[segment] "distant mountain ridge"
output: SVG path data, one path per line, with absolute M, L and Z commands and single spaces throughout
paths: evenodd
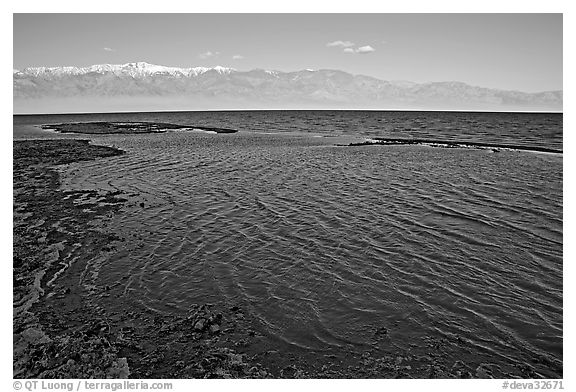
M 446 82 L 416 83 L 408 81 L 386 81 L 363 75 L 353 75 L 339 70 L 307 70 L 286 72 L 258 69 L 243 71 L 221 66 L 181 68 L 156 65 L 142 62 L 117 65 L 109 64 L 94 65 L 87 67 L 36 67 L 13 71 L 14 113 L 39 113 L 85 111 L 251 109 L 305 109 L 309 108 L 330 109 L 402 109 L 423 110 L 562 111 L 563 99 L 562 91 L 531 93 L 493 89 L 473 86 L 460 82 Z
M 76 67 L 72 66 L 64 67 L 34 67 L 26 68 L 22 71 L 17 70 L 13 70 L 13 75 L 23 76 L 27 75 L 37 77 L 52 78 L 56 77 L 85 75 L 90 73 L 103 74 L 110 73 L 119 76 L 129 76 L 139 78 L 156 75 L 170 75 L 176 77 L 192 77 L 213 70 L 221 74 L 228 74 L 236 70 L 235 69 L 218 66 L 212 68 L 206 67 L 181 68 L 177 67 L 171 67 L 151 64 L 144 62 L 139 62 L 135 63 L 129 63 L 120 65 L 106 64 L 93 65 L 88 67 Z

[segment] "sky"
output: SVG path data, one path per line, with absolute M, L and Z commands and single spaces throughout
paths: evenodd
M 118 64 L 141 61 L 168 66 L 186 67 L 219 65 L 245 70 L 258 68 L 285 71 L 308 69 L 336 69 L 356 74 L 368 75 L 385 80 L 406 80 L 415 82 L 458 81 L 483 87 L 534 92 L 562 89 L 562 14 L 92 14 L 13 14 L 13 69 L 35 66 L 85 66 L 105 63 Z

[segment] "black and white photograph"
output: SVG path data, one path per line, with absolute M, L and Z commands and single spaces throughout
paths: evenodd
M 12 196 L 12 284 L 12 381 L 14 390 L 105 390 L 123 380 L 122 389 L 174 389 L 168 380 L 231 379 L 403 379 L 492 379 L 491 389 L 564 389 L 563 195 L 563 14 L 557 12 L 439 13 L 329 12 L 318 13 L 248 12 L 13 13 L 12 142 Z

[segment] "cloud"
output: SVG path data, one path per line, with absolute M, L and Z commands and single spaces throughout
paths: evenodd
M 356 54 L 367 54 L 371 53 L 375 51 L 375 49 L 369 45 L 368 45 L 356 48 L 346 48 L 342 51 L 345 53 Z
M 367 46 L 363 46 L 356 49 L 356 53 L 363 54 L 365 54 L 370 53 L 375 51 L 375 49 L 369 45 L 365 45 Z
M 207 59 L 219 55 L 219 52 L 214 52 L 208 51 L 203 53 L 202 53 L 197 56 L 201 59 Z
M 109 52 L 115 52 L 115 49 L 110 48 L 108 47 L 104 47 L 103 50 Z
M 240 55 L 233 55 L 232 58 L 234 60 L 240 60 L 244 59 L 244 56 Z
M 330 42 L 325 46 L 332 47 L 338 47 L 343 48 L 343 53 L 354 54 L 366 54 L 376 51 L 373 47 L 369 45 L 362 46 L 354 48 L 355 44 L 350 41 L 344 41 L 338 40 L 336 41 Z
M 344 41 L 339 40 L 328 43 L 326 46 L 331 47 L 342 47 L 347 48 L 355 45 L 353 44 L 355 43 L 348 41 Z

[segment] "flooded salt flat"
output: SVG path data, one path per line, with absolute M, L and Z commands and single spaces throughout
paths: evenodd
M 364 125 L 343 115 L 335 120 L 319 116 L 318 122 L 279 128 L 278 134 L 264 134 L 265 120 L 234 135 L 215 135 L 198 132 L 172 132 L 156 135 L 75 136 L 127 150 L 124 156 L 73 164 L 62 169 L 65 189 L 115 189 L 133 195 L 133 203 L 110 220 L 110 229 L 127 239 L 107 262 L 92 266 L 99 284 L 114 286 L 123 293 L 117 309 L 143 309 L 161 314 L 186 313 L 190 303 L 209 302 L 243 305 L 265 336 L 304 350 L 339 352 L 340 348 L 358 349 L 374 343 L 374 332 L 385 327 L 388 340 L 379 343 L 412 350 L 425 350 L 427 338 L 443 339 L 445 354 L 459 360 L 511 364 L 537 359 L 540 372 L 549 377 L 562 376 L 562 154 L 435 148 L 424 146 L 374 146 L 338 147 L 331 137 L 311 137 L 307 133 L 353 139 L 360 136 L 353 132 L 336 132 L 325 124 L 355 124 L 362 129 L 377 129 L 378 120 Z M 486 136 L 475 134 L 471 139 L 489 142 L 493 140 L 561 146 L 561 117 L 559 134 L 556 116 L 537 122 L 531 120 Z M 515 138 L 515 131 L 527 123 L 539 131 Z M 440 132 L 436 120 L 431 118 L 423 135 Z M 222 122 L 199 124 L 235 127 L 229 114 Z M 482 116 L 469 119 L 489 126 Z M 380 128 L 378 136 L 396 132 Z M 249 121 L 237 113 L 238 123 Z M 546 124 L 556 119 L 554 130 Z

